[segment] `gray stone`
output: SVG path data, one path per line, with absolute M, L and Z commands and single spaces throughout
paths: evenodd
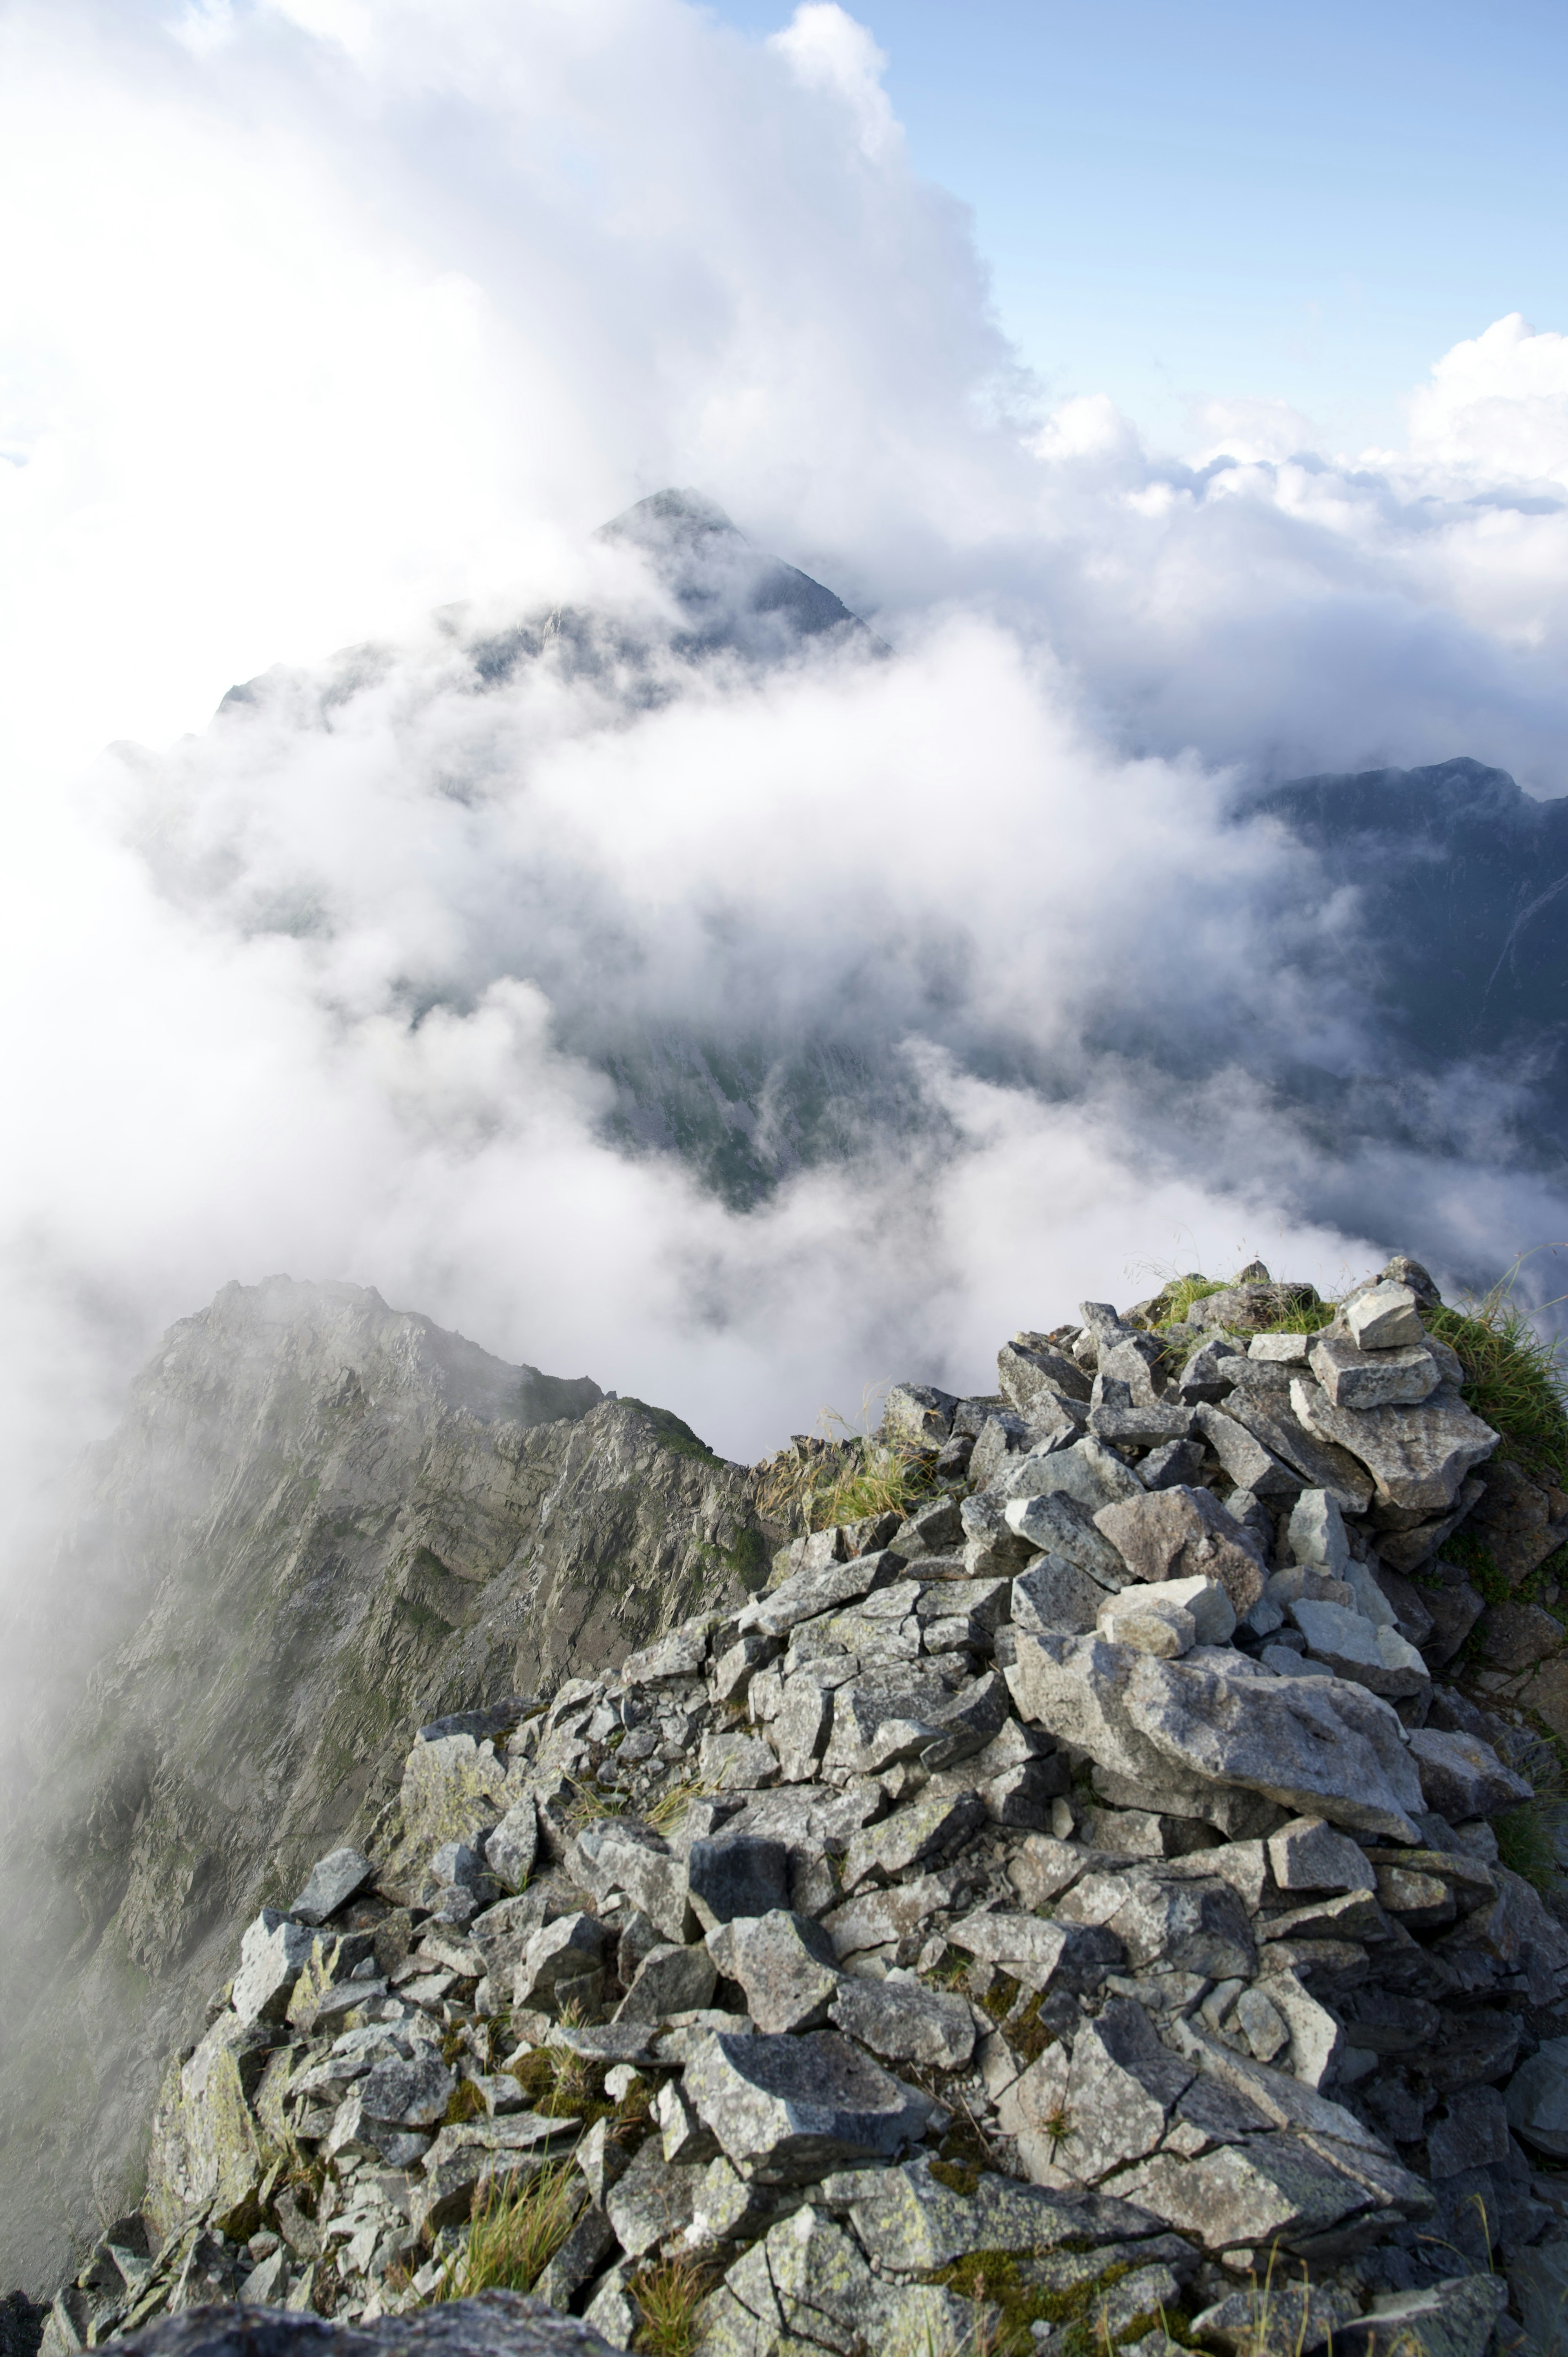
M 1101 1509 L 1095 1516 L 1097 1527 L 1109 1538 L 1137 1579 L 1150 1583 L 1198 1577 L 1214 1577 L 1225 1588 L 1238 1615 L 1244 1615 L 1262 1594 L 1264 1569 L 1239 1527 L 1207 1491 L 1177 1488 L 1150 1493 Z
M 905 1567 L 905 1558 L 887 1548 L 853 1559 L 796 1573 L 779 1587 L 752 1600 L 738 1615 L 736 1625 L 740 1635 L 754 1632 L 775 1637 L 785 1635 L 800 1622 L 853 1603 L 897 1578 Z
M 1148 1791 L 1160 1793 L 1172 1784 L 1240 1786 L 1295 1812 L 1409 1842 L 1417 1838 L 1409 1811 L 1423 1805 L 1418 1776 L 1393 1709 L 1361 1687 L 1336 1679 L 1279 1678 L 1236 1670 L 1216 1666 L 1224 1655 L 1169 1663 L 1090 1638 L 1038 1639 L 1020 1633 L 1017 1660 L 1006 1675 L 1021 1716 Z
M 353 1847 L 341 1847 L 328 1854 L 314 1866 L 302 1891 L 288 1911 L 300 1922 L 315 1925 L 322 1923 L 374 1878 L 375 1869 L 369 1859 Z
M 1029 1568 L 1013 1582 L 1012 1620 L 1015 1628 L 1047 1635 L 1086 1633 L 1095 1629 L 1099 1608 L 1106 1600 L 1107 1589 L 1075 1565 L 1052 1553 L 1036 1557 Z
M 1155 1402 L 1157 1396 L 1155 1374 L 1162 1354 L 1159 1340 L 1151 1334 L 1130 1330 L 1120 1340 L 1101 1341 L 1099 1347 L 1097 1373 L 1090 1396 L 1095 1405 L 1110 1396 L 1106 1387 L 1115 1383 L 1125 1386 L 1132 1403 L 1141 1406 Z
M 584 2309 L 583 2322 L 605 2339 L 613 2350 L 628 2350 L 641 2323 L 641 2313 L 636 2305 L 632 2289 L 637 2271 L 637 2262 L 624 2259 L 607 2267 L 598 2279 Z
M 1103 1505 L 1144 1495 L 1143 1485 L 1136 1475 L 1106 1444 L 1088 1434 L 1071 1446 L 1010 1462 L 1004 1469 L 1008 1492 L 1014 1497 L 1058 1494 L 1074 1499 L 1093 1516 Z
M 699 1928 L 690 1898 L 688 1862 L 609 1832 L 599 1843 L 594 1857 L 592 1890 L 601 1901 L 614 1889 L 623 1890 L 671 1943 L 686 1944 Z
M 1453 2093 L 1443 2112 L 1426 2126 L 1427 2171 L 1434 2179 L 1449 2178 L 1495 2163 L 1507 2163 L 1509 2158 L 1509 2119 L 1502 2094 L 1495 2087 L 1477 2086 Z
M 1339 1678 L 1353 1681 L 1372 1692 L 1395 1699 L 1416 1695 L 1430 1687 L 1430 1674 L 1420 1654 L 1401 1637 L 1391 1623 L 1379 1626 L 1340 1605 L 1300 1599 L 1289 1607 L 1291 1619 L 1305 1636 L 1311 1654 L 1326 1663 Z
M 938 1496 L 915 1508 L 895 1532 L 888 1550 L 903 1559 L 939 1556 L 962 1544 L 963 1529 L 958 1503 L 949 1496 Z
M 1231 2293 L 1194 2318 L 1190 2330 L 1197 2340 L 1226 2352 L 1226 2357 L 1305 2357 L 1332 2340 L 1360 2312 L 1355 2295 L 1331 2286 L 1271 2278 L 1266 2283 Z
M 615 2017 L 618 2021 L 657 2022 L 677 2013 L 706 2007 L 712 2000 L 716 1976 L 714 1961 L 704 1946 L 661 1943 L 644 1954 Z
M 704 1931 L 738 1917 L 757 1917 L 788 1907 L 789 1893 L 789 1851 L 784 1841 L 745 1833 L 718 1840 L 694 1840 L 685 1864 L 692 1904 Z
M 1511 1674 L 1525 1670 L 1558 1652 L 1565 1641 L 1563 1624 L 1541 1607 L 1528 1603 L 1513 1602 L 1492 1606 L 1482 1619 L 1479 1631 L 1481 1651 L 1488 1665 Z
M 854 1835 L 843 1865 L 843 1886 L 850 1893 L 870 1877 L 889 1879 L 932 1861 L 956 1846 L 985 1822 L 985 1806 L 973 1791 L 949 1793 L 928 1792 L 897 1809 L 890 1816 Z
M 743 1698 L 756 1671 L 765 1666 L 775 1656 L 778 1641 L 753 1632 L 738 1638 L 725 1652 L 714 1667 L 714 1690 L 719 1702 L 737 1701 Z
M 997 1910 L 974 1913 L 951 1925 L 947 1935 L 952 1944 L 1011 1975 L 1027 1988 L 1044 1990 L 1053 1985 L 1084 1991 L 1099 1986 L 1108 1973 L 1119 1968 L 1126 1955 L 1120 1939 L 1101 1924 L 1048 1921 L 1031 1915 Z
M 439 2124 L 457 2086 L 456 2073 L 432 2058 L 408 2061 L 388 2060 L 376 2063 L 359 2084 L 357 2091 L 363 2113 L 369 2117 L 407 2128 L 428 2127 Z
M 725 1978 L 737 1981 L 746 1992 L 748 2013 L 758 2032 L 778 2036 L 824 2023 L 840 1980 L 830 1940 L 814 1921 L 779 1909 L 757 1918 L 737 1918 L 715 1927 L 706 1941 L 712 1960 Z
M 1410 1286 L 1387 1278 L 1350 1297 L 1340 1314 L 1354 1343 L 1365 1351 L 1393 1350 L 1421 1343 L 1424 1339 L 1416 1295 Z
M 1213 1335 L 1192 1350 L 1182 1366 L 1175 1385 L 1178 1396 L 1190 1404 L 1217 1402 L 1230 1390 L 1234 1380 L 1234 1363 L 1241 1354 L 1228 1335 Z
M 1568 2158 L 1568 2037 L 1545 2040 L 1534 2055 L 1513 2073 L 1506 2092 L 1507 2118 L 1514 2132 L 1536 2151 L 1555 2159 Z
M 497 1895 L 495 1883 L 486 1871 L 482 1849 L 464 1841 L 454 1841 L 438 1846 L 429 1860 L 429 1878 L 442 1890 L 459 1889 L 493 1901 Z
M 532 1935 L 517 1966 L 514 1983 L 514 2004 L 553 2011 L 560 1987 L 598 1969 L 604 1943 L 604 1929 L 596 1918 L 579 1911 L 559 1918 Z
M 703 1737 L 699 1756 L 698 1774 L 708 1791 L 752 1791 L 776 1782 L 781 1772 L 780 1760 L 768 1741 L 738 1732 L 709 1732 Z
M 1292 1510 L 1288 1529 L 1290 1549 L 1296 1564 L 1319 1569 L 1337 1578 L 1343 1577 L 1349 1557 L 1349 1545 L 1340 1505 L 1327 1491 L 1320 1489 L 1303 1490 Z
M 867 1950 L 896 1944 L 920 1930 L 937 1910 L 950 1908 L 961 1878 L 957 1870 L 950 1869 L 898 1885 L 868 1889 L 822 1917 L 822 1929 L 828 1934 L 837 1961 Z
M 1247 1355 L 1253 1361 L 1283 1365 L 1305 1363 L 1310 1338 L 1306 1333 L 1256 1333 L 1250 1340 Z
M 1066 2093 L 1067 2137 L 1059 2148 L 1058 2166 L 1074 2179 L 1092 2182 L 1154 2150 L 1164 2136 L 1167 2115 L 1194 2076 L 1194 2065 L 1177 2059 L 1159 2040 L 1142 2007 L 1125 1997 L 1112 1997 L 1095 2020 L 1083 2024 L 1075 2040 Z
M 1202 1575 L 1134 1587 L 1101 1609 L 1100 1625 L 1104 1628 L 1106 1612 L 1131 1606 L 1158 1612 L 1173 1610 L 1186 1614 L 1193 1623 L 1193 1642 L 1209 1646 L 1229 1644 L 1237 1625 L 1237 1614 L 1224 1587 L 1215 1578 Z
M 1153 1449 L 1140 1463 L 1139 1473 L 1145 1488 L 1152 1491 L 1168 1487 L 1188 1486 L 1197 1482 L 1203 1468 L 1203 1451 L 1200 1439 L 1189 1438 L 1167 1442 Z
M 998 1379 L 1001 1390 L 1021 1415 L 1031 1421 L 1047 1396 L 1087 1402 L 1090 1394 L 1090 1381 L 1069 1357 L 1048 1347 L 1024 1348 L 1011 1341 L 998 1354 Z
M 485 1866 L 505 1890 L 515 1893 L 521 1891 L 532 1872 L 538 1852 L 539 1834 L 537 1815 L 532 1798 L 526 1796 L 510 1807 L 486 1838 L 484 1853 Z
M 1376 2296 L 1346 2341 L 1367 2357 L 1484 2357 L 1509 2298 L 1509 2284 L 1505 2276 L 1484 2273 L 1454 2278 L 1413 2291 Z
M 1219 1405 L 1202 1405 L 1195 1411 L 1195 1424 L 1218 1456 L 1220 1465 L 1238 1488 L 1255 1497 L 1291 1495 L 1301 1489 L 1301 1477 L 1274 1456 L 1239 1418 Z
M 674 2244 L 691 2222 L 704 2169 L 698 2163 L 672 2164 L 665 2159 L 660 2140 L 652 2135 L 640 2146 L 625 2172 L 606 2194 L 604 2209 L 619 2244 L 629 2258 L 637 2258 L 664 2244 Z
M 1319 1383 L 1298 1376 L 1292 1383 L 1292 1405 L 1299 1419 L 1319 1441 L 1343 1448 L 1367 1467 L 1379 1500 L 1388 1504 L 1425 1513 L 1441 1512 L 1452 1504 L 1466 1476 L 1497 1448 L 1499 1436 L 1473 1414 L 1446 1385 L 1420 1405 L 1357 1410 L 1333 1407 Z
M 1268 1857 L 1276 1883 L 1282 1891 L 1369 1892 L 1376 1890 L 1376 1875 L 1361 1846 L 1318 1817 L 1303 1817 L 1282 1827 L 1267 1840 Z
M 630 1685 L 646 1684 L 700 1674 L 706 1664 L 711 1618 L 703 1617 L 687 1621 L 648 1648 L 627 1656 L 619 1674 L 622 1683 Z
M 1531 1786 L 1501 1761 L 1491 1746 L 1474 1736 L 1428 1727 L 1410 1731 L 1407 1744 L 1419 1773 L 1424 1805 L 1455 1824 L 1499 1813 L 1531 1797 Z
M 618 2247 L 617 2236 L 603 2209 L 595 2204 L 585 2210 L 535 2283 L 533 2297 L 564 2313 L 569 2311 L 573 2300 L 597 2274 Z
M 1231 1977 L 1250 1978 L 1256 1968 L 1256 1954 L 1246 1908 L 1227 1879 L 1166 1879 L 1145 1872 L 1128 1876 L 1126 1899 L 1103 1920 L 1105 1928 L 1121 1942 L 1133 1968 L 1158 1964 L 1219 1980 Z M 1058 1912 L 1065 1912 L 1078 1894 L 1070 1893 Z
M 976 2033 L 970 2007 L 963 1998 L 923 1986 L 914 1979 L 875 1980 L 848 1976 L 838 1982 L 830 2018 L 847 2035 L 886 2061 L 950 2071 L 966 2069 L 973 2051 Z
M 886 1436 L 908 1442 L 922 1449 L 937 1449 L 949 1436 L 957 1402 L 954 1396 L 929 1386 L 897 1383 L 889 1389 L 884 1402 L 882 1427 Z
M 1128 1405 L 1112 1403 L 1091 1407 L 1089 1417 L 1089 1433 L 1103 1441 L 1129 1447 L 1144 1447 L 1187 1440 L 1193 1431 L 1194 1411 L 1179 1402 L 1153 1401 Z
M 405 1762 L 399 1797 L 407 1853 L 421 1859 L 447 1841 L 472 1842 L 503 1813 L 516 1793 L 508 1787 L 507 1771 L 488 1742 L 482 1747 L 468 1734 L 457 1734 L 416 1743 Z
M 1126 1586 L 1132 1576 L 1115 1546 L 1096 1526 L 1089 1507 L 1067 1491 L 1059 1491 L 1010 1499 L 1004 1509 L 1007 1527 L 1033 1547 L 1042 1550 L 1047 1561 L 1065 1563 L 1082 1572 L 1103 1590 L 1114 1593 Z
M 833 1717 L 833 1690 L 804 1670 L 784 1680 L 779 1707 L 769 1723 L 769 1738 L 778 1754 L 779 1771 L 786 1782 L 809 1781 L 815 1773 L 816 1763 L 825 1747 Z
M 1069 2243 L 1104 2243 L 1118 2235 L 1136 2238 L 1155 2235 L 1158 2222 L 1127 2201 L 1066 2190 L 1051 2191 L 983 2170 L 977 2175 L 972 2192 L 961 2193 L 932 2176 L 930 2160 L 922 2156 L 897 2169 L 852 2170 L 827 2179 L 818 2198 L 827 2206 L 846 2209 L 862 2246 L 882 2268 L 903 2275 L 935 2269 L 973 2251 L 1046 2253 Z
M 1509 2253 L 1508 2275 L 1531 2349 L 1541 2357 L 1563 2357 L 1568 2348 L 1568 2240 L 1552 2239 L 1523 2251 Z
M 1145 1591 L 1135 1587 L 1122 1597 L 1105 1599 L 1096 1619 L 1097 1630 L 1111 1643 L 1133 1648 L 1162 1658 L 1176 1659 L 1190 1651 L 1197 1641 L 1197 1627 L 1190 1613 L 1176 1603 L 1149 1604 L 1144 1600 Z
M 1369 1352 L 1348 1338 L 1328 1332 L 1315 1340 L 1307 1361 L 1333 1407 L 1364 1410 L 1387 1405 L 1417 1405 L 1427 1399 L 1443 1377 L 1432 1351 L 1421 1344 Z
M 234 1978 L 231 1999 L 234 2012 L 242 2022 L 284 2020 L 295 1982 L 312 1953 L 315 1935 L 310 1929 L 273 1910 L 265 1908 L 245 1931 L 242 1942 L 240 1968 Z
M 1294 1403 L 1294 1389 L 1289 1396 L 1252 1390 L 1232 1392 L 1227 1407 L 1272 1454 L 1300 1475 L 1304 1485 L 1326 1490 L 1347 1513 L 1364 1513 L 1373 1494 L 1373 1478 L 1346 1448 L 1327 1444 L 1305 1426 Z
M 1363 2179 L 1294 2136 L 1276 2134 L 1251 2137 L 1243 2145 L 1220 2146 L 1191 2160 L 1159 2152 L 1132 2169 L 1118 2180 L 1118 2192 L 1150 2210 L 1181 2232 L 1197 2236 L 1211 2251 L 1265 2249 L 1278 2240 L 1289 2250 L 1304 2241 L 1309 2244 L 1345 2220 L 1372 2207 L 1369 2190 Z
M 819 2031 L 793 2037 L 714 2035 L 703 2043 L 687 2063 L 684 2084 L 688 2099 L 716 2136 L 727 2158 L 743 2174 L 777 2183 L 808 2183 L 832 2168 L 864 2159 L 891 2160 L 923 2131 L 929 2105 L 886 2074 L 837 2032 Z
M 139 2357 L 241 2357 L 245 2350 L 264 2348 L 269 2357 L 393 2357 L 403 2349 L 421 2352 L 421 2357 L 614 2357 L 613 2348 L 585 2319 L 561 2314 L 540 2298 L 498 2289 L 464 2300 L 443 2302 L 405 2314 L 350 2322 L 270 2309 L 242 2321 L 231 2308 L 210 2304 L 184 2309 L 146 2326 L 122 2344 Z

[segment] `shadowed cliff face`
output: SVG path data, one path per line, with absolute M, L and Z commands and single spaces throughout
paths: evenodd
M 8 1791 L 0 2067 L 0 2244 L 30 2285 L 57 2274 L 84 2218 L 122 2210 L 135 2188 L 151 2099 L 168 2053 L 193 2036 L 240 1926 L 264 1903 L 286 1901 L 321 1851 L 368 1828 L 394 1785 L 413 1723 L 616 1661 L 683 1613 L 735 1601 L 766 1560 L 746 1479 L 663 1412 L 499 1361 L 422 1318 L 391 1311 L 372 1290 L 278 1280 L 225 1289 L 208 1310 L 174 1327 L 133 1389 L 123 1425 L 85 1467 L 60 1562 L 38 1591 L 53 1600 L 57 1684 L 78 1681 L 67 1716 L 39 1722 Z M 92 1597 L 113 1603 L 114 1625 L 94 1658 Z

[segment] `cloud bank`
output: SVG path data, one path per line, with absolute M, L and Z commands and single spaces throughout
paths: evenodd
M 1293 1057 L 1355 1079 L 1371 1050 L 1342 959 L 1355 897 L 1312 893 L 1277 832 L 1229 822 L 1240 786 L 1305 771 L 1477 754 L 1545 794 L 1566 790 L 1563 585 L 1568 579 L 1568 339 L 1504 319 L 1436 363 L 1401 451 L 1336 457 L 1266 401 L 1230 404 L 1196 457 L 1155 453 L 1104 401 L 1053 402 L 1015 365 L 961 203 L 913 172 L 867 31 L 835 5 L 805 5 L 772 41 L 748 43 L 678 0 L 322 0 L 110 9 L 54 0 L 0 18 L 0 209 L 27 232 L 0 242 L 0 629 L 9 657 L 5 1084 L 18 1139 L 0 1194 L 16 1462 L 36 1471 L 97 1415 L 156 1330 L 235 1275 L 348 1275 L 531 1361 L 671 1404 L 721 1448 L 750 1457 L 896 1372 L 979 1385 L 1005 1331 L 1146 1287 L 1139 1262 L 1220 1266 L 1251 1253 L 1326 1282 L 1395 1242 L 1482 1273 L 1559 1232 L 1560 1196 L 1509 1157 L 1507 1075 L 1460 1075 L 1432 1119 L 1351 1150 L 1280 1110 L 1273 1082 Z M 665 482 L 693 482 L 871 619 L 895 659 L 682 666 L 656 580 L 591 527 Z M 683 1053 L 693 1038 L 756 1049 L 763 1123 L 779 1042 L 811 1039 L 839 1150 L 793 1161 L 749 1209 L 725 1202 L 682 1157 L 618 1132 L 607 1058 Z M 475 655 L 532 610 L 615 615 L 645 668 L 587 675 L 553 653 L 488 678 Z M 263 687 L 207 725 L 225 687 L 259 673 Z

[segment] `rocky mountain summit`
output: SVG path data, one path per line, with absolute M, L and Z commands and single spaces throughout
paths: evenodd
M 1484 1667 L 1486 1627 L 1548 1606 L 1502 1600 L 1541 1574 L 1568 1515 L 1461 1394 L 1477 1388 L 1424 1270 L 1402 1258 L 1332 1309 L 1262 1271 L 1012 1338 L 986 1398 L 904 1383 L 887 1397 L 883 1445 L 906 1471 L 903 1504 L 802 1533 L 756 1594 L 714 1601 L 619 1661 L 421 1726 L 389 1808 L 250 1921 L 203 2032 L 170 2067 L 157 2104 L 143 2204 L 108 2227 L 48 2318 L 48 2357 L 120 2337 L 148 2352 L 410 2347 L 750 2357 L 889 2351 L 1307 2352 L 1326 2346 L 1446 2357 L 1554 2346 L 1568 2257 L 1568 1932 L 1533 1882 L 1505 1861 L 1554 1760 L 1525 1667 Z M 1452 1558 L 1484 1529 L 1490 1602 Z M 758 1492 L 822 1471 L 800 1443 Z

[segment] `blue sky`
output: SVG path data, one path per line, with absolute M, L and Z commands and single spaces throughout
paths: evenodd
M 1455 5 L 1455 0 L 1326 0 L 1264 6 L 1230 0 L 845 0 L 889 55 L 887 83 L 918 168 L 972 204 L 1004 324 L 1053 393 L 1104 390 L 1164 438 L 1193 439 L 1192 404 L 1238 396 L 1282 399 L 1305 414 L 1337 447 L 1400 439 L 1400 397 L 1445 349 L 1515 310 L 1541 329 L 1568 328 L 1567 9 L 1520 0 Z M 787 0 L 723 0 L 714 13 L 746 32 L 768 33 L 789 19 Z

